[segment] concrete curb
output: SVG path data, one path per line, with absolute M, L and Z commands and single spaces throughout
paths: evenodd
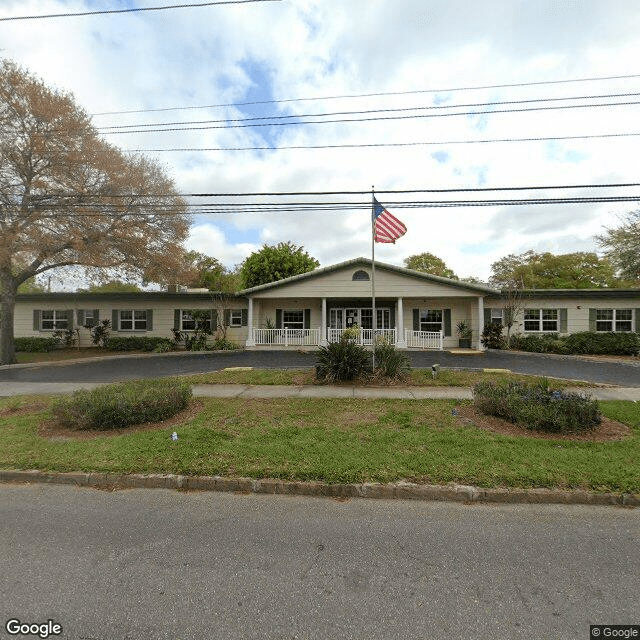
M 574 504 L 589 505 L 640 506 L 640 494 L 596 493 L 584 490 L 496 488 L 488 489 L 456 484 L 444 485 L 423 485 L 405 482 L 386 484 L 374 483 L 352 484 L 328 484 L 319 481 L 301 482 L 270 479 L 234 478 L 215 476 L 186 476 L 170 474 L 125 474 L 69 472 L 44 472 L 37 470 L 0 470 L 0 483 L 30 483 L 61 484 L 110 490 L 131 489 L 135 488 L 213 491 L 244 493 L 292 495 L 342 498 L 402 499 L 444 501 L 471 503 L 534 504 Z

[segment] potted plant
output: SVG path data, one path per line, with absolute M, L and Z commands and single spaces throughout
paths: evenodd
M 456 329 L 459 336 L 459 348 L 471 348 L 472 330 L 470 325 L 467 321 L 463 320 L 456 324 Z

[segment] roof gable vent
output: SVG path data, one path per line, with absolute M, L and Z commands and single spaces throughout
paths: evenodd
M 357 270 L 359 271 L 354 272 L 352 278 L 353 281 L 369 281 L 370 279 L 369 275 L 366 271 L 362 270 Z

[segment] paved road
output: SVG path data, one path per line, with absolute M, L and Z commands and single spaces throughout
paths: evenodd
M 600 507 L 547 505 L 464 505 L 451 503 L 360 500 L 340 502 L 331 499 L 139 490 L 112 493 L 61 486 L 4 485 L 0 487 L 0 615 L 3 624 L 12 616 L 29 623 L 52 619 L 63 625 L 63 638 L 76 640 L 233 639 L 430 639 L 588 639 L 590 623 L 639 624 L 637 577 L 640 573 L 640 510 Z
M 73 364 L 44 365 L 33 368 L 0 367 L 0 385 L 3 381 L 26 382 L 108 382 L 145 377 L 159 377 L 200 373 L 235 366 L 253 366 L 259 368 L 298 368 L 313 367 L 315 363 L 315 354 L 290 351 L 242 351 L 222 353 L 153 355 L 149 356 L 132 356 Z M 436 362 L 445 367 L 506 368 L 516 372 L 619 385 L 629 387 L 640 387 L 640 362 L 591 361 L 570 356 L 550 356 L 491 351 L 478 355 L 458 355 L 446 352 L 407 352 L 414 367 L 429 368 Z

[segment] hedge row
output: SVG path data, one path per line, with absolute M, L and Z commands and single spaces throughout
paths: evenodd
M 570 354 L 609 355 L 638 355 L 640 351 L 640 335 L 633 332 L 624 333 L 606 332 L 582 332 L 560 337 L 554 333 L 537 335 L 517 334 L 511 337 L 511 349 L 531 352 L 546 353 Z
M 151 351 L 163 349 L 167 347 L 172 348 L 173 344 L 171 339 L 159 337 L 133 336 L 112 336 L 107 339 L 105 346 L 106 349 L 112 351 Z
M 15 350 L 18 352 L 49 352 L 60 346 L 60 341 L 54 337 L 15 337 Z

